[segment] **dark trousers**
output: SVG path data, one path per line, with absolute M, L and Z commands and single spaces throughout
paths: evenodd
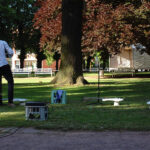
M 9 103 L 13 103 L 14 88 L 14 82 L 13 77 L 10 66 L 9 65 L 5 65 L 5 66 L 0 67 L 0 104 L 2 104 L 2 76 L 5 76 L 3 77 L 7 80 L 8 84 L 8 101 Z

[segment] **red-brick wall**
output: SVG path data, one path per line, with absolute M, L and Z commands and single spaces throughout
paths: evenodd
M 49 68 L 51 67 L 47 64 L 46 59 L 42 61 L 42 68 Z
M 42 68 L 53 68 L 51 69 L 56 70 L 56 61 L 55 61 L 49 66 L 46 61 L 46 59 L 42 61 Z M 58 66 L 60 67 L 60 61 L 61 63 L 60 59 L 59 62 Z

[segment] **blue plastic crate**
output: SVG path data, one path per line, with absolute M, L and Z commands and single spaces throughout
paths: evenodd
M 53 90 L 51 94 L 51 104 L 66 104 L 66 100 L 67 102 L 66 97 L 66 91 L 62 90 Z

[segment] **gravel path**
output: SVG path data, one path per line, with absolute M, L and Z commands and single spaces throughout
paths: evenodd
M 104 132 L 99 132 L 71 131 L 67 132 L 55 131 L 42 130 L 38 130 L 31 128 L 19 128 L 21 129 L 13 128 L 0 128 L 0 150 L 54 150 L 150 150 L 150 132 L 137 132 L 121 131 L 123 132 L 116 131 L 112 132 L 108 131 Z

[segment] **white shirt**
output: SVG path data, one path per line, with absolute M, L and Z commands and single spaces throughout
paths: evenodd
M 9 57 L 12 57 L 14 53 L 13 51 L 9 46 L 6 41 L 4 41 L 0 40 L 0 67 L 1 67 L 8 64 L 8 62 L 6 58 L 6 52 L 7 52 Z

